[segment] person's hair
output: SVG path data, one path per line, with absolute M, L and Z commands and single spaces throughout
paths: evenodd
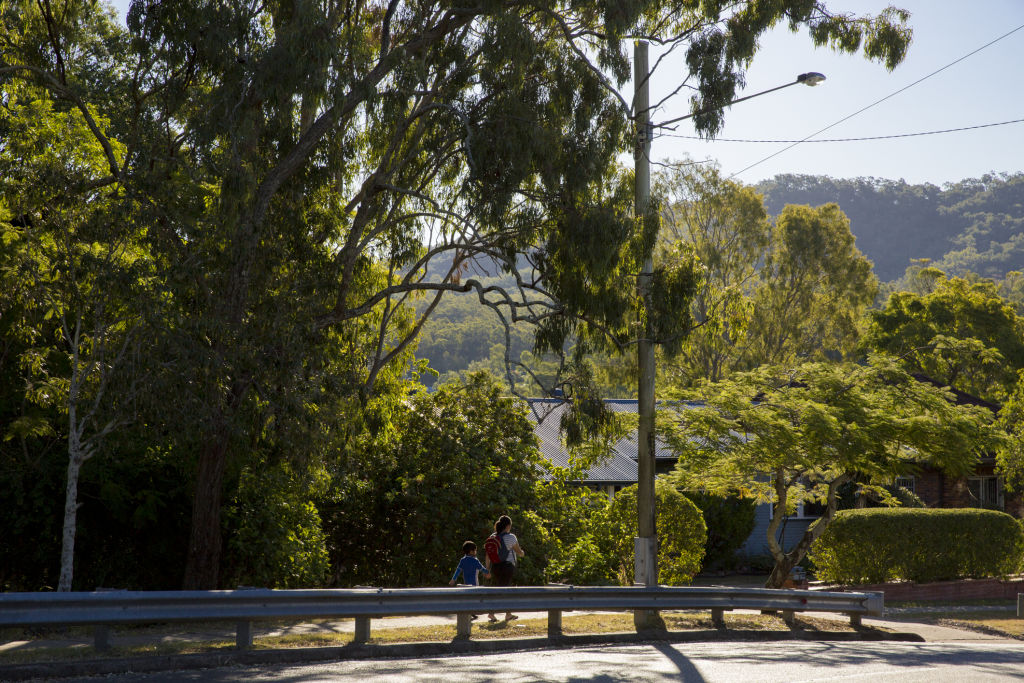
M 494 529 L 496 533 L 501 533 L 506 531 L 511 527 L 512 523 L 511 518 L 507 515 L 503 515 L 494 523 Z
M 476 543 L 468 539 L 462 546 L 462 550 L 464 554 L 469 554 L 477 549 Z

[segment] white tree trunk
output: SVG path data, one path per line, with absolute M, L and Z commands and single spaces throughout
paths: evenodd
M 63 592 L 70 591 L 73 577 L 74 553 L 77 525 L 77 489 L 80 470 L 84 460 L 78 440 L 75 436 L 70 436 L 69 441 L 69 459 L 67 473 L 67 480 L 62 537 L 61 566 L 58 590 Z

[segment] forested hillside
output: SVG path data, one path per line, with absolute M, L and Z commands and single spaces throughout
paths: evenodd
M 835 179 L 827 176 L 779 175 L 756 186 L 764 195 L 765 205 L 771 215 L 778 215 L 786 204 L 806 204 L 815 206 L 835 201 L 849 218 L 858 248 L 873 261 L 876 275 L 883 282 L 901 277 L 912 259 L 932 259 L 933 265 L 954 276 L 969 272 L 998 279 L 1010 271 L 1024 269 L 1024 173 L 987 175 L 940 187 L 932 184 L 913 185 L 901 180 L 874 178 Z
M 873 262 L 875 274 L 882 283 L 900 280 L 912 260 L 929 259 L 931 264 L 951 276 L 973 273 L 999 281 L 1010 271 L 1024 270 L 1024 172 L 971 178 L 941 187 L 932 184 L 912 185 L 904 181 L 878 178 L 835 179 L 827 176 L 781 175 L 754 188 L 764 194 L 765 209 L 776 218 L 787 204 L 818 206 L 835 201 L 850 220 L 857 247 Z M 423 329 L 416 356 L 429 359 L 431 367 L 440 373 L 443 381 L 467 370 L 488 368 L 499 375 L 504 374 L 504 329 L 492 310 L 477 305 L 475 293 L 445 297 Z M 532 331 L 524 327 L 511 329 L 511 360 L 515 360 L 532 347 Z M 498 278 L 483 277 L 485 284 L 509 285 Z M 1003 292 L 1013 300 L 1020 299 L 1011 292 Z M 895 281 L 888 290 L 901 287 Z

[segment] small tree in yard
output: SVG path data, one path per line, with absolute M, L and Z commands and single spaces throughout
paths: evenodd
M 660 416 L 659 428 L 681 457 L 672 478 L 678 486 L 712 492 L 737 492 L 771 504 L 773 515 L 766 536 L 775 565 L 765 585 L 779 588 L 835 516 L 838 488 L 853 478 L 891 504 L 898 504 L 882 487 L 899 475 L 910 474 L 926 463 L 954 474 L 966 474 L 981 453 L 992 451 L 999 438 L 990 413 L 975 406 L 956 406 L 948 391 L 914 379 L 888 357 L 876 356 L 867 364 L 806 363 L 793 368 L 767 366 L 697 390 L 704 404 L 672 407 Z M 781 546 L 776 533 L 786 516 L 794 513 L 798 503 L 824 503 L 825 512 L 788 551 Z

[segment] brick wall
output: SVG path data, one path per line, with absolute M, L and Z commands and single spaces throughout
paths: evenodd
M 921 584 L 910 582 L 849 586 L 841 586 L 818 584 L 812 586 L 812 590 L 833 590 L 855 592 L 884 592 L 886 602 L 895 601 L 937 601 L 997 599 L 1017 600 L 1017 593 L 1024 593 L 1024 577 L 1017 577 L 1006 580 L 996 579 L 982 579 L 936 582 Z

